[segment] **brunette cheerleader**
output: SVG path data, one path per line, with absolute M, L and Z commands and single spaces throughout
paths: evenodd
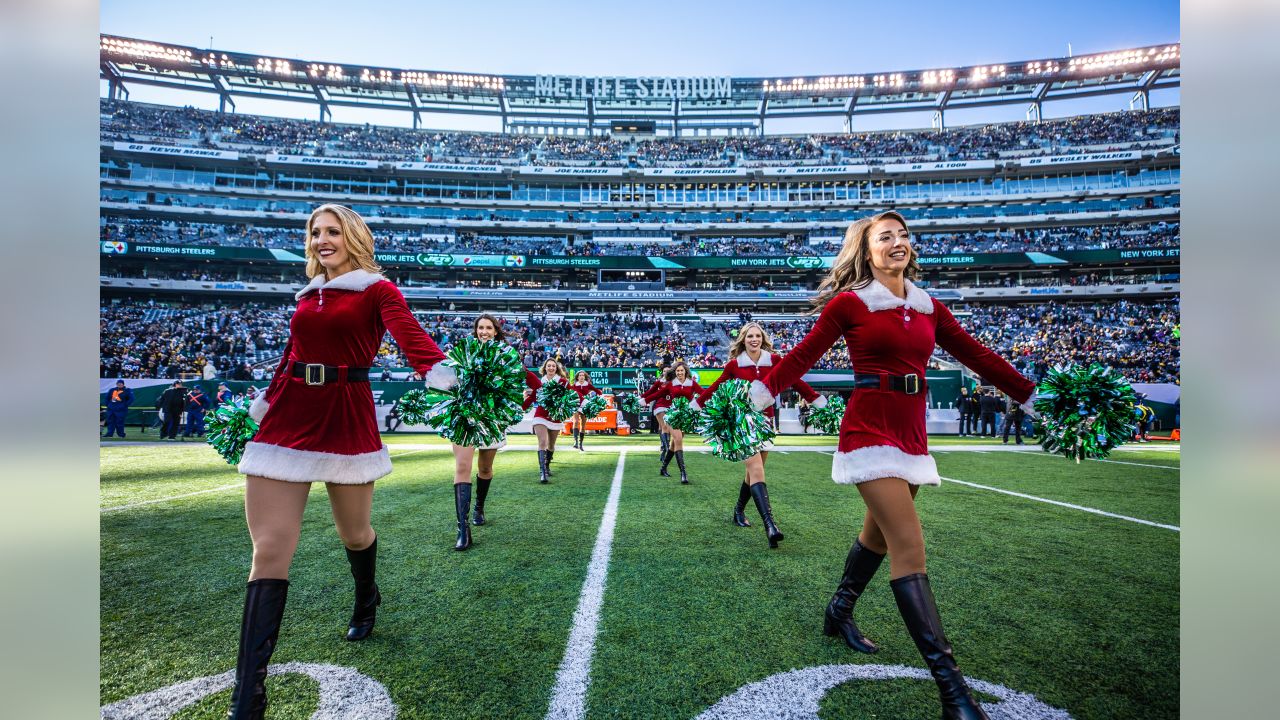
M 536 392 L 547 382 L 557 382 L 569 387 L 567 375 L 562 365 L 555 359 L 549 358 L 542 364 L 539 376 L 530 380 L 530 388 L 526 391 L 525 408 L 535 406 L 533 429 L 538 441 L 538 454 L 540 470 L 540 483 L 547 484 L 551 476 L 550 465 L 553 456 L 556 441 L 563 428 L 563 422 L 558 423 L 551 420 L 545 409 L 536 400 Z
M 574 382 L 571 387 L 577 394 L 581 403 L 591 393 L 602 394 L 591 382 L 589 375 L 586 371 L 580 370 L 575 373 Z M 585 452 L 584 444 L 586 433 L 586 421 L 590 418 L 584 418 L 581 412 L 576 412 L 573 416 L 574 436 L 575 440 L 574 447 Z

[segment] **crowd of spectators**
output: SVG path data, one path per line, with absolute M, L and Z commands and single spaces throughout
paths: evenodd
M 279 357 L 287 338 L 291 306 L 251 303 L 230 307 L 222 304 L 194 305 L 179 303 L 103 303 L 100 308 L 100 377 L 142 377 L 167 378 L 193 374 L 232 379 L 254 379 L 251 366 Z
M 1179 301 L 1102 300 L 1085 303 L 1045 303 L 1012 305 L 958 304 L 950 306 L 965 329 L 1035 380 L 1055 365 L 1099 362 L 1121 370 L 1132 382 L 1177 382 L 1179 377 Z M 260 379 L 271 372 L 286 339 L 292 305 L 247 304 L 211 306 L 152 302 L 101 305 L 101 377 L 169 377 L 194 373 L 234 379 Z M 502 317 L 509 342 L 521 353 L 525 366 L 533 367 L 549 356 L 575 367 L 653 367 L 681 359 L 696 367 L 716 367 L 727 361 L 727 348 L 740 323 L 671 320 L 643 312 L 608 312 L 577 318 L 552 317 L 544 311 L 527 311 Z M 443 348 L 469 335 L 473 318 L 443 311 L 417 314 L 424 327 Z M 812 328 L 813 318 L 799 315 L 787 322 L 764 322 L 779 353 L 795 346 Z M 848 369 L 848 353 L 841 339 L 815 365 L 816 369 Z M 391 336 L 386 336 L 376 362 L 387 369 L 406 365 Z M 940 349 L 937 358 L 950 360 Z
M 1008 155 L 1060 154 L 1082 147 L 1116 150 L 1161 139 L 1177 139 L 1180 122 L 1179 108 L 1119 112 L 1031 122 L 1023 121 L 959 127 L 950 129 L 777 136 L 705 138 L 661 138 L 635 142 L 607 137 L 549 136 L 456 132 L 322 122 L 231 113 L 101 99 L 101 137 L 105 140 L 150 140 L 191 143 L 204 147 L 249 147 L 293 154 L 364 156 L 392 160 L 527 164 L 585 164 L 623 167 L 680 164 L 695 166 L 813 163 L 854 164 L 910 161 L 988 159 Z

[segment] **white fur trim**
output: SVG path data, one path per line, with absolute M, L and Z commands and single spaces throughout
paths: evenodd
M 323 482 L 341 484 L 364 484 L 372 482 L 390 473 L 392 469 L 388 449 L 385 445 L 379 450 L 368 453 L 352 455 L 302 450 L 256 442 L 248 442 L 238 469 L 240 473 L 291 482 Z
M 507 442 L 505 436 L 495 443 L 477 447 L 476 450 L 496 450 L 501 449 L 507 445 Z
M 687 378 L 683 382 L 675 381 L 671 383 L 672 386 L 687 387 L 692 386 L 694 382 L 692 378 Z
M 920 455 L 909 454 L 894 446 L 882 445 L 861 448 L 847 452 L 837 452 L 834 457 L 832 472 L 833 481 L 839 484 L 854 484 L 889 477 L 901 478 L 913 485 L 940 485 L 935 459 L 927 453 Z
M 670 408 L 668 407 L 657 407 L 652 410 L 652 414 L 656 417 L 666 413 Z
M 773 406 L 775 402 L 775 397 L 764 384 L 759 380 L 755 380 L 750 384 L 749 398 L 756 410 L 763 411 L 769 407 Z
M 295 300 L 299 300 L 310 291 L 322 289 L 363 291 L 372 285 L 386 278 L 382 275 L 361 269 L 356 269 L 337 277 L 330 281 L 326 282 L 326 276 L 322 273 L 312 278 L 308 285 L 295 294 Z
M 695 411 L 700 411 L 701 409 L 700 403 L 699 403 L 697 398 L 691 399 L 690 407 Z
M 447 390 L 451 389 L 458 384 L 457 374 L 454 368 L 442 361 L 434 365 L 424 378 L 426 387 Z
M 825 407 L 828 403 L 828 398 L 824 395 L 820 395 L 811 403 L 811 407 L 815 409 L 820 409 Z
M 768 367 L 772 366 L 772 357 L 771 353 L 762 351 L 761 354 L 760 362 L 756 363 L 752 362 L 748 353 L 744 351 L 736 358 L 737 364 L 741 367 L 750 367 L 754 366 L 761 367 Z
M 931 296 L 924 290 L 916 286 L 909 280 L 904 280 L 907 296 L 905 300 L 897 296 L 879 281 L 874 279 L 866 286 L 852 291 L 860 298 L 870 311 L 879 311 L 909 306 L 918 312 L 925 314 L 933 314 L 933 304 Z
M 263 389 L 255 398 L 251 404 L 249 410 L 250 417 L 256 422 L 260 423 L 265 416 L 269 409 L 270 405 L 266 398 L 267 391 Z
M 542 426 L 555 429 L 562 431 L 564 427 L 564 422 L 557 423 L 545 418 L 535 417 L 532 420 L 532 426 Z

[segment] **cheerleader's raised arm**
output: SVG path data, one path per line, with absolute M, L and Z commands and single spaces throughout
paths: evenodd
M 1031 416 L 1036 414 L 1030 404 L 1035 394 L 1035 384 L 1020 373 L 1007 361 L 969 335 L 946 307 L 935 299 L 934 310 L 937 316 L 936 337 L 937 345 L 1019 403 Z
M 777 395 L 784 389 L 802 382 L 802 376 L 815 365 L 840 337 L 857 324 L 857 305 L 859 301 L 853 293 L 846 292 L 835 296 L 823 309 L 813 327 L 801 342 L 791 349 L 764 379 L 753 382 L 751 388 L 751 398 L 757 410 L 763 410 L 772 406 Z M 809 391 L 816 399 L 817 393 L 805 383 Z
M 427 334 L 409 309 L 401 291 L 390 280 L 375 284 L 370 290 L 377 291 L 376 301 L 383 327 L 390 332 L 413 369 L 425 379 L 426 386 L 444 390 L 450 389 L 457 384 L 456 372 L 449 366 L 440 362 L 446 357 L 431 337 Z

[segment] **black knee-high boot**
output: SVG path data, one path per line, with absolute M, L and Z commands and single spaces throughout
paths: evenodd
M 778 528 L 774 522 L 766 485 L 763 481 L 750 485 L 749 489 L 764 524 L 770 548 L 776 549 L 780 541 L 784 539 L 784 535 Z
M 288 579 L 260 579 L 248 582 L 243 612 L 234 688 L 228 718 L 232 720 L 261 720 L 264 716 L 267 700 L 265 685 L 268 663 L 276 645 L 287 596 Z
M 549 481 L 549 476 L 546 457 L 547 451 L 543 450 L 538 450 L 538 456 L 540 472 L 540 484 L 547 484 Z
M 670 477 L 670 473 L 668 471 L 668 467 L 675 454 L 674 451 L 664 449 L 661 455 L 661 460 L 660 475 L 663 477 Z
M 847 556 L 842 578 L 825 611 L 824 634 L 830 636 L 840 635 L 850 648 L 866 653 L 875 653 L 879 648 L 861 633 L 854 621 L 853 614 L 855 603 L 880 566 L 885 556 L 871 551 L 856 540 Z
M 945 636 L 927 574 L 917 573 L 892 580 L 890 584 L 898 607 L 910 634 L 938 686 L 943 713 L 943 720 L 989 720 L 988 715 L 974 699 L 955 661 L 951 647 Z
M 486 523 L 486 519 L 484 513 L 485 502 L 492 479 L 493 478 L 482 478 L 477 474 L 475 478 L 475 503 L 473 524 L 480 527 Z
M 689 484 L 684 458 L 684 454 L 683 450 L 676 450 L 674 453 L 680 473 L 680 480 L 682 484 Z
M 346 552 L 355 584 L 355 603 L 346 638 L 350 641 L 359 641 L 369 636 L 375 624 L 376 610 L 381 603 L 381 596 L 375 581 L 376 569 L 377 537 L 368 548 L 356 552 L 347 547 Z
M 455 506 L 457 522 L 457 539 L 454 550 L 461 551 L 468 549 L 472 543 L 472 538 L 469 518 L 472 490 L 472 483 L 454 483 L 455 495 Z
M 668 451 L 670 443 L 669 438 L 669 434 L 664 432 L 660 432 L 660 438 L 661 448 L 660 459 L 665 457 L 665 453 Z
M 750 524 L 745 515 L 745 507 L 751 496 L 749 485 L 745 481 L 741 484 L 739 494 L 733 516 L 733 520 L 734 524 L 740 527 L 749 527 Z
M 553 473 L 551 469 L 551 463 L 553 459 L 554 455 L 554 449 L 548 449 L 546 452 L 546 457 L 547 477 L 553 477 Z

